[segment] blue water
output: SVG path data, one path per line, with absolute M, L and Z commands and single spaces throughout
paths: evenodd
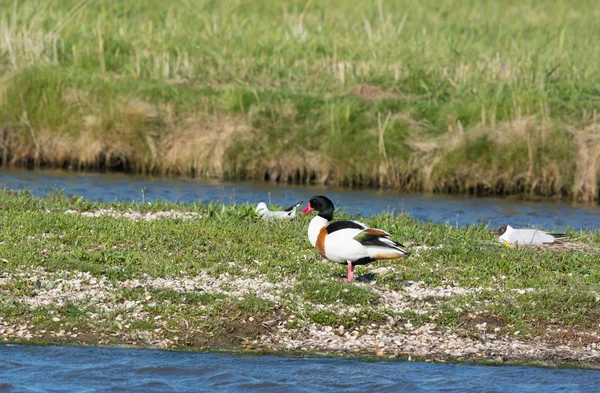
M 301 200 L 305 203 L 314 195 L 323 194 L 329 196 L 339 208 L 355 215 L 368 216 L 385 211 L 406 212 L 418 220 L 459 225 L 486 223 L 492 228 L 507 224 L 517 227 L 533 227 L 555 230 L 563 230 L 567 227 L 578 229 L 597 228 L 600 218 L 600 208 L 596 205 L 576 205 L 554 202 L 525 202 L 507 198 L 473 198 L 433 195 L 403 194 L 390 192 L 345 190 L 320 187 L 303 187 L 264 183 L 225 183 L 180 179 L 155 178 L 117 174 L 84 174 L 61 171 L 5 171 L 0 171 L 0 187 L 18 190 L 26 189 L 37 195 L 44 195 L 56 188 L 68 194 L 80 195 L 90 200 L 107 202 L 116 201 L 149 201 L 162 200 L 191 202 L 198 201 L 242 204 L 247 202 L 253 204 L 263 201 L 286 206 Z
M 115 348 L 0 345 L 0 392 L 214 392 L 409 392 L 571 392 L 599 392 L 600 372 L 574 369 L 550 369 L 519 367 L 498 367 L 462 364 L 435 364 L 415 362 L 370 362 L 358 359 L 318 357 L 245 356 L 238 355 Z

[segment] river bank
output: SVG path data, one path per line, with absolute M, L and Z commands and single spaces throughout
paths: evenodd
M 584 201 L 598 201 L 600 132 L 597 121 L 598 71 L 598 10 L 591 3 L 562 1 L 549 8 L 544 4 L 518 4 L 508 1 L 468 1 L 448 6 L 435 1 L 291 3 L 284 5 L 263 0 L 249 4 L 237 1 L 207 3 L 194 0 L 173 4 L 152 0 L 143 6 L 119 2 L 63 1 L 49 7 L 45 1 L 1 5 L 0 50 L 5 60 L 0 71 L 0 162 L 5 166 L 93 169 L 212 178 L 265 180 L 290 183 L 377 187 L 415 191 L 493 195 L 519 194 L 553 196 Z
M 406 261 L 382 262 L 357 268 L 358 281 L 350 285 L 340 282 L 344 268 L 320 259 L 306 239 L 307 217 L 284 223 L 257 220 L 250 205 L 234 206 L 166 203 L 138 204 L 121 203 L 101 204 L 57 194 L 40 199 L 24 194 L 0 193 L 1 236 L 0 251 L 0 337 L 7 342 L 27 342 L 147 346 L 165 348 L 294 352 L 480 361 L 558 364 L 582 362 L 594 368 L 600 361 L 598 263 L 599 233 L 578 232 L 571 243 L 545 248 L 507 248 L 496 241 L 482 225 L 459 229 L 443 225 L 417 222 L 406 216 L 380 215 L 366 219 L 367 223 L 388 230 L 414 253 Z

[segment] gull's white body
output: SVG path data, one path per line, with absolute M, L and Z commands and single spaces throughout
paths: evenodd
M 292 206 L 285 210 L 277 211 L 270 210 L 264 202 L 260 202 L 257 206 L 255 211 L 261 218 L 266 219 L 288 219 L 296 217 L 297 209 L 301 203 L 298 203 Z
M 553 243 L 558 239 L 565 237 L 565 235 L 556 235 L 537 229 L 515 229 L 508 225 L 507 226 L 506 232 L 499 237 L 499 241 L 504 243 L 507 242 L 512 244 L 531 245 L 540 245 Z

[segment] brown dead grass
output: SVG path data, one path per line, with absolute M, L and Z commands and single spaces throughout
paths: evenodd
M 578 200 L 589 201 L 593 201 L 598 200 L 599 188 L 600 166 L 600 125 L 594 124 L 580 130 L 574 129 L 569 130 L 574 138 L 576 146 L 578 159 L 574 185 L 573 186 L 573 193 Z
M 218 116 L 214 117 L 205 116 L 191 117 L 178 122 L 169 123 L 167 135 L 159 142 L 158 150 L 162 152 L 162 164 L 167 173 L 200 175 L 207 177 L 222 178 L 224 174 L 223 158 L 230 142 L 244 138 L 250 129 L 242 119 L 231 116 Z
M 297 108 L 286 100 L 274 108 L 255 104 L 248 113 L 237 115 L 216 111 L 177 113 L 170 104 L 155 104 L 123 97 L 109 103 L 96 102 L 89 94 L 68 87 L 59 99 L 69 108 L 77 108 L 68 131 L 33 127 L 26 112 L 0 130 L 0 158 L 4 166 L 55 167 L 120 170 L 132 172 L 221 178 L 234 177 L 290 183 L 365 186 L 402 189 L 414 191 L 489 194 L 569 195 L 579 200 L 596 201 L 600 198 L 600 126 L 595 124 L 579 129 L 559 129 L 548 120 L 535 117 L 521 117 L 501 123 L 486 121 L 465 130 L 459 120 L 441 136 L 429 137 L 431 124 L 412 120 L 410 114 L 378 113 L 377 127 L 366 131 L 378 144 L 365 147 L 365 157 L 349 160 L 339 153 L 329 158 L 327 142 L 312 151 L 294 142 L 294 131 L 266 144 L 267 133 L 262 128 L 276 123 L 278 128 L 297 127 Z M 406 99 L 376 86 L 356 85 L 349 92 L 367 100 Z M 409 127 L 411 136 L 399 142 L 386 135 L 396 121 Z M 405 156 L 394 156 L 394 151 L 408 151 Z
M 418 123 L 412 123 L 413 133 L 413 137 L 409 138 L 407 144 L 413 153 L 409 160 L 409 167 L 417 169 L 420 174 L 420 182 L 423 191 L 432 192 L 440 186 L 435 184 L 436 180 L 433 179 L 434 169 L 443 158 L 445 152 L 454 150 L 464 138 L 464 131 L 459 121 L 456 127 L 450 128 L 447 133 L 437 138 L 427 140 L 423 140 L 417 136 L 423 132 L 421 125 Z
M 313 183 L 318 184 L 335 184 L 336 172 L 331 162 L 322 152 L 309 151 L 299 147 L 296 150 L 277 155 L 269 160 L 258 166 L 257 170 L 264 175 L 262 179 L 273 182 L 283 182 L 301 184 Z
M 72 134 L 46 128 L 34 129 L 28 122 L 25 114 L 21 123 L 5 127 L 0 135 L 0 149 L 4 155 L 3 164 L 7 166 L 26 166 L 35 167 L 46 166 L 91 169 L 103 168 L 148 173 L 214 177 L 220 178 L 224 177 L 223 157 L 230 142 L 243 137 L 249 129 L 243 118 L 227 115 L 196 113 L 179 120 L 169 106 L 161 107 L 137 100 L 123 100 L 114 104 L 108 114 L 99 110 L 81 116 L 80 132 Z M 63 99 L 74 104 L 89 98 L 85 95 L 70 89 L 65 91 Z M 88 102 L 86 106 L 92 108 L 92 103 Z
M 566 134 L 551 130 L 544 122 L 539 122 L 534 116 L 501 123 L 495 126 L 478 126 L 466 132 L 459 123 L 442 136 L 432 140 L 412 142 L 410 146 L 414 152 L 411 165 L 421 169 L 423 186 L 424 191 L 495 194 L 505 194 L 522 193 L 533 195 L 562 195 L 566 193 L 563 187 L 570 175 L 571 167 L 561 165 L 564 157 L 550 157 L 546 151 L 566 151 Z

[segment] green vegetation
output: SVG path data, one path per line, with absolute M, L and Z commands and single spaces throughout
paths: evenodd
M 106 168 L 138 172 L 400 188 L 425 191 L 504 194 L 513 193 L 566 196 L 582 200 L 599 200 L 600 134 L 596 117 L 600 93 L 599 10 L 594 1 L 522 2 L 486 0 L 450 1 L 288 1 L 210 1 L 190 0 L 137 2 L 74 0 L 35 0 L 24 2 L 0 2 L 0 75 L 1 79 L 0 120 L 3 141 L 0 156 L 3 165 L 74 167 L 80 169 Z
M 444 337 L 448 332 L 466 340 L 487 340 L 483 334 L 533 342 L 579 346 L 599 343 L 600 303 L 600 233 L 576 232 L 572 242 L 545 248 L 523 247 L 510 248 L 498 242 L 482 225 L 457 230 L 451 226 L 418 222 L 405 215 L 384 214 L 363 220 L 368 224 L 387 229 L 393 237 L 406 244 L 414 255 L 405 260 L 379 262 L 357 268 L 357 283 L 340 283 L 346 268 L 321 259 L 306 239 L 307 216 L 288 222 L 266 222 L 257 218 L 249 205 L 231 206 L 159 202 L 151 205 L 126 203 L 100 204 L 56 193 L 40 199 L 27 194 L 2 191 L 0 195 L 0 328 L 0 338 L 11 341 L 29 339 L 42 341 L 110 344 L 121 343 L 186 348 L 238 348 L 249 343 L 270 349 L 287 349 L 282 337 L 299 337 L 334 330 L 348 342 L 353 337 L 382 335 L 407 337 L 423 326 Z M 191 213 L 190 217 L 132 221 L 119 213 L 173 211 Z M 113 215 L 85 215 L 109 208 Z

